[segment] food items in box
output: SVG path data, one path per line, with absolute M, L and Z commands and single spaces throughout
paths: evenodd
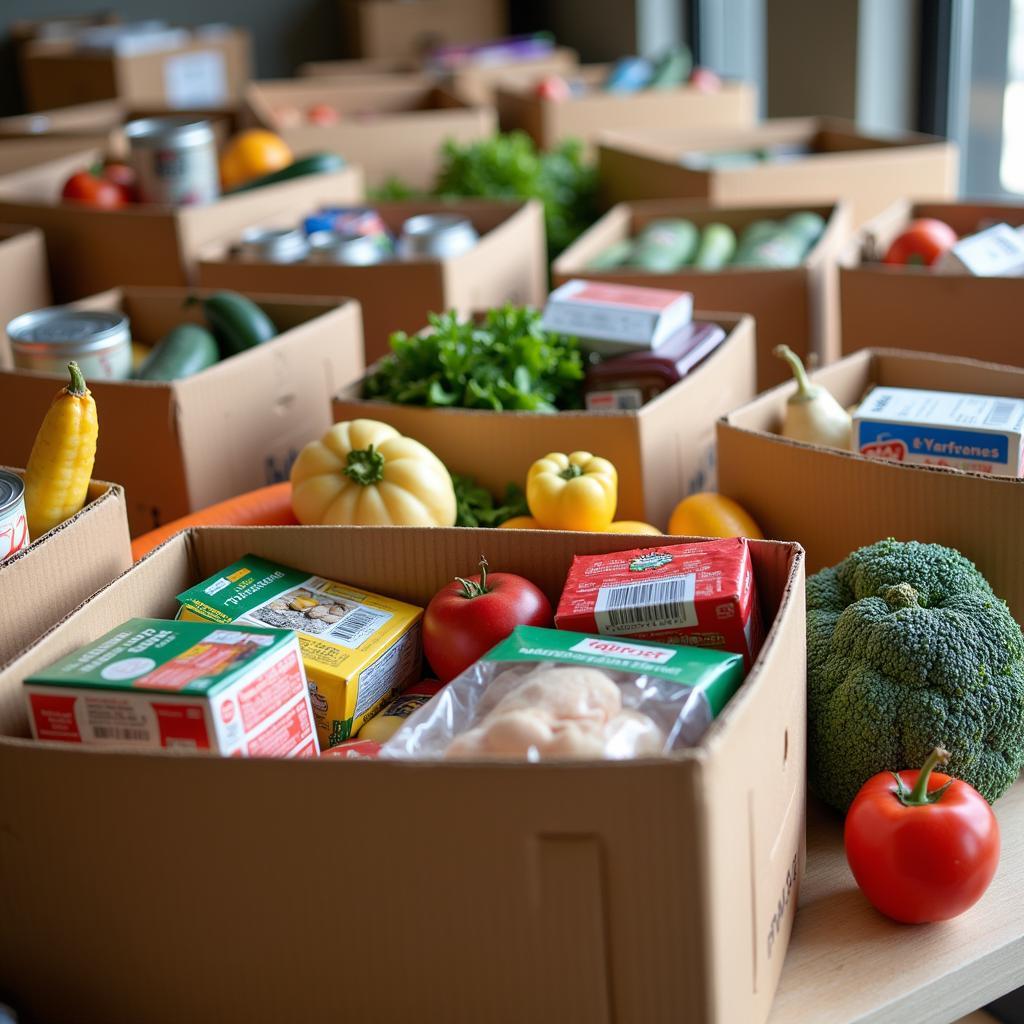
M 6 328 L 14 364 L 17 369 L 64 374 L 69 360 L 75 360 L 87 378 L 93 380 L 111 380 L 127 378 L 131 373 L 132 359 L 129 320 L 121 312 L 80 310 L 59 306 L 27 312 L 10 321 Z
M 334 424 L 321 439 L 305 446 L 292 466 L 293 510 L 302 525 L 355 525 L 454 526 L 457 508 L 453 482 L 445 466 L 429 449 L 386 424 L 374 420 L 362 419 Z
M 603 532 L 645 535 L 662 535 L 662 531 L 650 524 L 640 521 L 621 520 L 612 522 Z
M 480 238 L 470 219 L 457 214 L 437 213 L 427 213 L 410 217 L 403 223 L 396 249 L 399 258 L 407 260 L 436 259 L 440 260 L 453 258 L 472 249 Z
M 933 265 L 938 273 L 966 273 L 976 276 L 1024 276 L 1024 225 L 1015 229 L 1004 223 L 998 223 L 957 241 Z
M 720 91 L 723 83 L 719 75 L 711 69 L 706 67 L 694 67 L 688 79 L 689 85 L 704 93 L 714 93 Z
M 237 354 L 258 346 L 274 338 L 277 333 L 275 325 L 261 308 L 246 297 L 230 291 L 221 291 L 198 300 L 210 328 L 218 340 L 225 356 Z
M 291 148 L 276 134 L 267 130 L 254 128 L 243 131 L 229 140 L 220 157 L 219 171 L 224 190 L 231 190 L 272 173 L 285 169 L 295 163 Z
M 130 157 L 137 181 L 136 192 L 140 202 L 176 206 L 212 203 L 220 196 L 220 190 L 215 133 L 210 122 L 183 115 L 159 117 L 150 117 L 131 121 L 123 128 L 130 146 Z
M 92 170 L 84 170 L 73 173 L 67 180 L 62 188 L 61 195 L 62 199 L 101 209 L 118 209 L 128 204 L 131 200 L 124 187 L 111 180 L 102 173 L 96 173 Z
M 25 490 L 23 478 L 12 472 L 0 468 L 0 563 L 30 544 L 24 496 Z
M 792 370 L 796 384 L 796 390 L 788 397 L 780 434 L 785 437 L 811 444 L 846 449 L 850 443 L 852 424 L 851 416 L 827 389 L 810 381 L 799 356 L 786 345 L 779 345 L 772 351 L 775 356 L 785 360 Z
M 699 492 L 685 498 L 678 503 L 669 520 L 668 534 L 697 537 L 744 537 L 750 539 L 763 539 L 763 534 L 756 522 L 740 504 L 727 496 L 713 492 Z
M 594 555 L 575 555 L 555 615 L 556 626 L 563 630 L 721 649 L 742 655 L 747 670 L 752 665 L 763 642 L 763 630 L 748 543 L 742 537 Z
M 1024 474 L 1024 399 L 889 387 L 874 387 L 853 414 L 852 450 L 864 455 L 911 464 L 950 467 L 967 471 L 1019 478 Z
M 224 624 L 237 623 L 297 631 L 322 749 L 353 736 L 393 693 L 402 689 L 418 676 L 421 656 L 420 608 L 354 587 L 248 555 L 217 574 L 179 595 L 179 619 Z
M 525 493 L 517 483 L 507 483 L 503 496 L 498 500 L 485 488 L 468 476 L 451 473 L 457 502 L 456 526 L 471 527 L 495 527 L 505 525 L 509 520 L 526 517 L 528 510 Z
M 24 680 L 32 733 L 36 739 L 91 745 L 212 752 L 226 756 L 302 757 L 318 755 L 317 736 L 296 635 L 281 629 L 238 627 L 227 629 L 209 624 L 140 618 L 131 620 Z
M 901 771 L 906 764 L 923 763 L 937 743 L 951 752 L 948 773 L 971 784 L 991 803 L 1015 781 L 1024 764 L 1024 636 L 1007 608 L 973 564 L 958 551 L 935 544 L 888 540 L 855 551 L 837 565 L 820 571 L 807 579 L 808 715 L 808 772 L 811 785 L 830 805 L 844 811 L 865 781 L 879 772 Z
M 181 324 L 172 329 L 150 350 L 134 373 L 135 379 L 168 381 L 185 378 L 213 365 L 219 360 L 219 351 L 217 342 L 212 333 L 199 325 L 191 324 Z
M 700 231 L 692 221 L 679 218 L 664 218 L 652 221 L 642 230 L 633 243 L 630 258 L 630 265 L 652 273 L 666 273 L 691 262 L 696 254 L 700 240 Z
M 434 680 L 424 680 L 412 685 L 396 696 L 376 715 L 362 726 L 356 740 L 341 746 L 372 742 L 378 745 L 387 741 L 413 712 L 417 710 L 425 704 L 442 689 L 443 684 Z
M 913 924 L 947 920 L 962 914 L 979 900 L 989 886 L 998 865 L 1000 845 L 999 825 L 987 801 L 969 784 L 933 770 L 948 761 L 949 753 L 936 747 L 919 771 L 881 772 L 867 781 L 857 794 L 847 814 L 844 831 L 847 860 L 861 890 L 877 910 L 898 921 Z
M 921 265 L 930 266 L 937 263 L 944 254 L 957 243 L 957 234 L 947 223 L 934 218 L 923 218 L 914 221 L 894 239 L 887 250 L 883 260 L 885 264 L 906 265 Z
M 550 453 L 532 464 L 528 471 L 526 489 L 530 513 L 544 528 L 585 531 L 603 531 L 614 519 L 618 494 L 618 478 L 616 468 L 606 460 L 583 451 L 568 453 Z
M 76 363 L 71 361 L 67 366 L 71 381 L 57 393 L 36 436 L 26 469 L 24 498 L 30 537 L 36 539 L 73 516 L 84 506 L 94 465 L 98 434 L 98 420 L 95 402 Z
M 481 558 L 479 575 L 459 577 L 444 586 L 429 602 L 423 617 L 423 644 L 425 657 L 440 680 L 445 683 L 457 676 L 520 625 L 545 626 L 552 625 L 552 610 L 546 595 L 530 581 L 511 573 L 488 573 L 487 558 Z
M 278 169 L 251 179 L 228 190 L 230 194 L 248 191 L 269 185 L 315 174 L 323 174 L 339 171 L 346 166 L 345 160 L 336 153 L 320 152 L 297 159 Z
M 429 704 L 415 712 L 382 749 L 383 758 L 498 758 L 533 761 L 556 759 L 621 759 L 659 755 L 696 743 L 743 679 L 742 659 L 736 655 L 522 626 L 447 686 Z

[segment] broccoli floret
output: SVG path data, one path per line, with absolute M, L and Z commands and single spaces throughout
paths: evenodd
M 822 570 L 807 580 L 809 777 L 812 787 L 827 803 L 845 811 L 863 782 L 879 771 L 897 771 L 922 764 L 934 747 L 942 746 L 952 754 L 946 771 L 974 786 L 988 801 L 994 801 L 1013 783 L 1024 764 L 1024 638 L 1016 621 L 972 563 L 957 551 L 939 545 L 887 540 L 856 550 L 837 566 Z

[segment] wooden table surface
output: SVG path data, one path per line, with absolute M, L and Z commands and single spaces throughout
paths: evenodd
M 878 914 L 861 895 L 844 859 L 841 817 L 814 803 L 808 811 L 807 866 L 794 930 L 769 1024 L 945 1024 L 1024 984 L 1024 776 L 995 805 L 1002 841 L 1000 865 L 988 892 L 974 908 L 951 922 L 918 926 L 902 926 Z

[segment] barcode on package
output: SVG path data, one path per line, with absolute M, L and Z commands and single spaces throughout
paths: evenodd
M 121 727 L 93 726 L 92 731 L 95 738 L 101 740 L 106 739 L 122 741 L 143 742 L 148 743 L 150 739 L 150 733 L 147 729 Z
M 1017 403 L 1012 401 L 1000 400 L 996 400 L 988 416 L 985 421 L 985 425 L 996 427 L 1004 427 L 1009 423 L 1017 407 Z
M 628 635 L 635 632 L 695 627 L 698 623 L 694 602 L 695 592 L 695 574 L 687 574 L 650 581 L 604 586 L 598 592 L 594 614 L 599 634 L 605 635 Z
M 364 607 L 359 607 L 346 614 L 326 635 L 331 640 L 351 649 L 358 648 L 392 618 L 392 613 Z

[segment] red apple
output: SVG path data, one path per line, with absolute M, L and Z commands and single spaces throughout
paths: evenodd
M 306 112 L 306 118 L 309 123 L 321 126 L 329 126 L 337 124 L 340 119 L 340 115 L 336 109 L 324 103 L 318 103 L 309 107 Z
M 535 94 L 537 98 L 557 102 L 563 102 L 571 97 L 571 88 L 563 77 L 556 75 L 549 75 L 541 79 L 536 85 Z
M 701 92 L 712 93 L 719 91 L 722 86 L 722 81 L 718 74 L 709 68 L 698 66 L 693 68 L 689 78 L 689 84 Z

